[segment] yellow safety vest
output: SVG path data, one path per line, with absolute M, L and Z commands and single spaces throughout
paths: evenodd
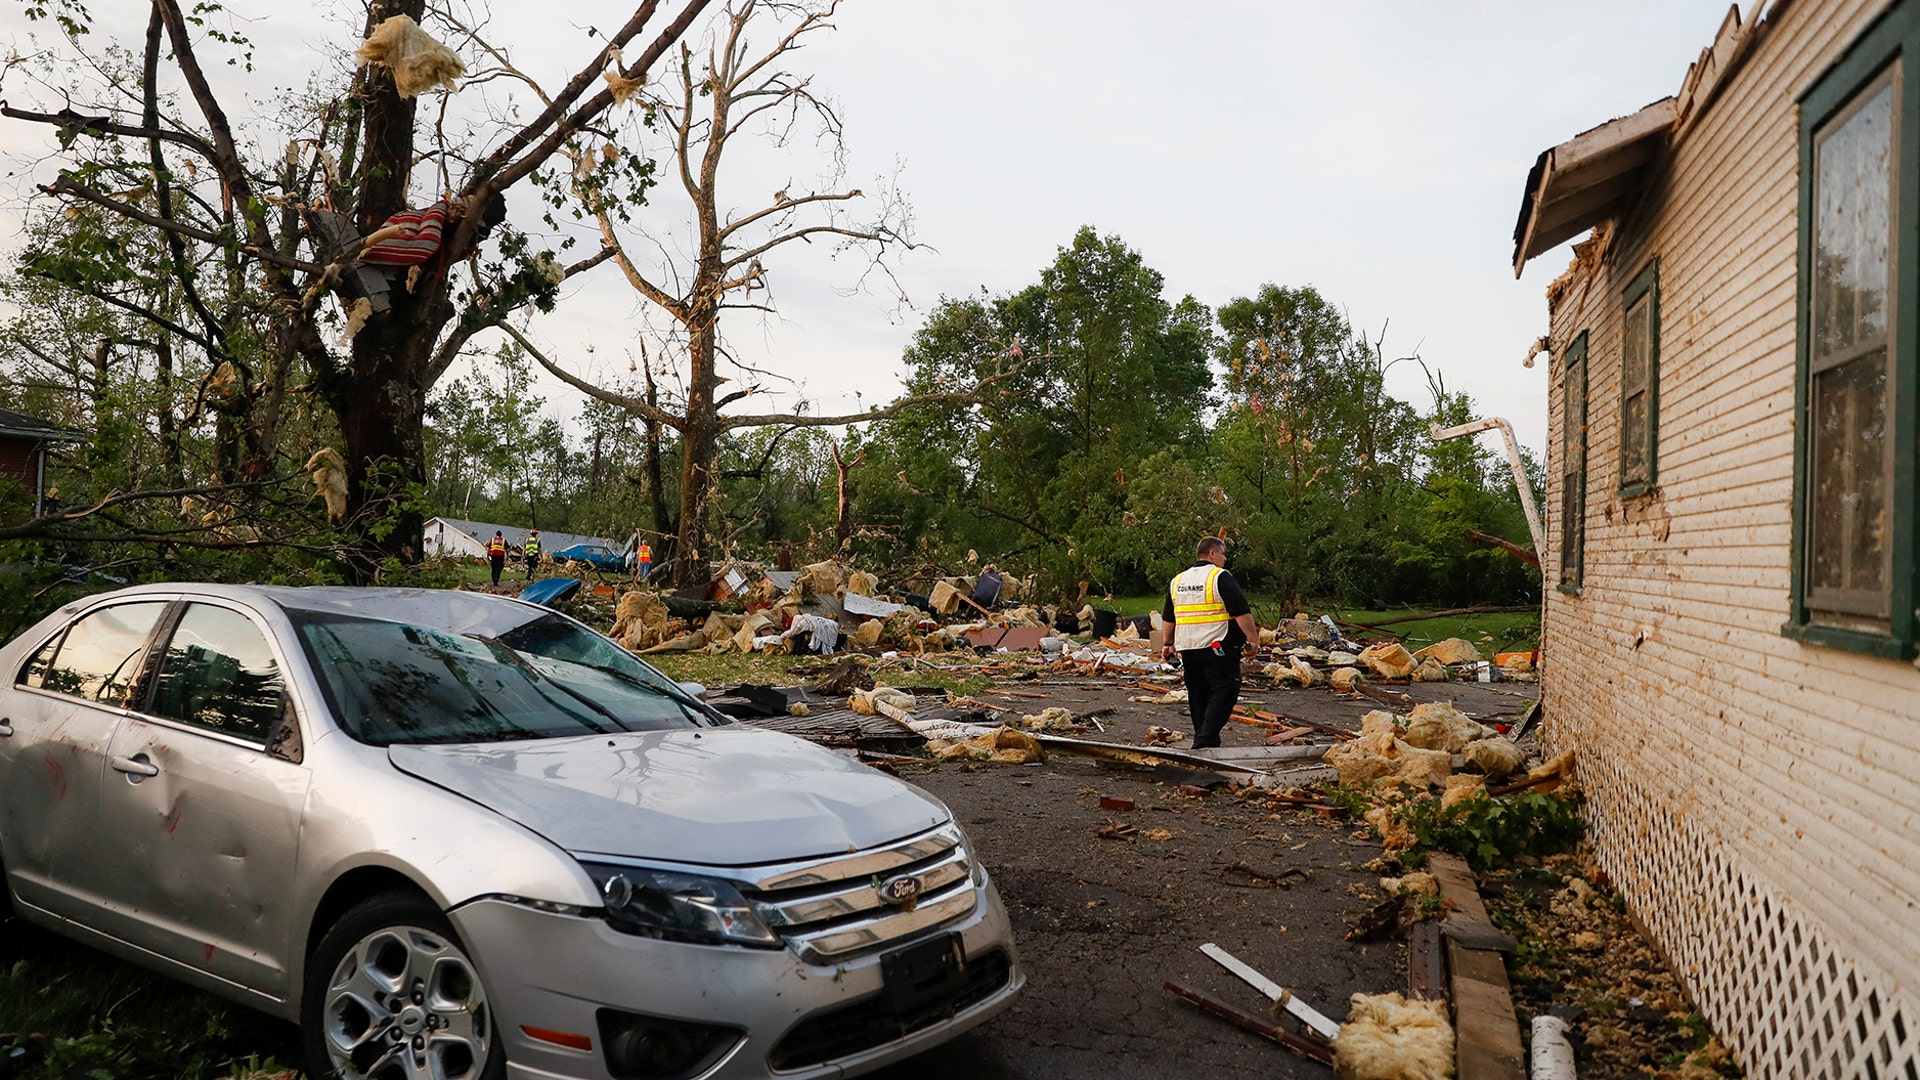
M 538 536 L 530 536 L 524 546 L 525 553 L 530 556 L 536 556 L 540 554 L 542 549 L 541 541 Z
M 644 543 L 639 545 L 637 558 L 639 562 L 650 562 L 652 553 L 650 545 Z
M 1181 651 L 1204 649 L 1225 638 L 1233 621 L 1215 587 L 1222 568 L 1210 565 L 1196 565 L 1176 576 L 1169 585 L 1174 608 L 1175 622 L 1173 644 Z

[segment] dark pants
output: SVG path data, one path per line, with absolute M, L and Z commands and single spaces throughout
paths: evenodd
M 505 555 L 495 555 L 489 557 L 492 584 L 498 586 L 505 563 Z
M 1181 651 L 1183 677 L 1189 696 L 1189 710 L 1194 732 L 1193 749 L 1221 746 L 1220 735 L 1228 722 L 1241 688 L 1240 649 L 1224 649 L 1220 656 L 1207 649 Z

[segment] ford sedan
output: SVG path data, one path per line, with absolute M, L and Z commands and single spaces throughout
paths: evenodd
M 614 643 L 563 615 L 509 598 L 461 592 L 179 585 L 130 588 L 63 607 L 0 652 L 0 867 L 18 917 L 301 1025 L 312 1074 L 356 1078 L 599 1078 L 624 1080 L 855 1075 L 927 1049 L 1002 1012 L 1024 985 L 1003 905 L 948 809 L 923 791 L 804 741 L 730 722 Z

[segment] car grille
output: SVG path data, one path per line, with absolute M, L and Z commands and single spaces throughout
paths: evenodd
M 875 1048 L 956 1016 L 960 1012 L 987 999 L 1007 985 L 1012 969 L 1007 953 L 997 949 L 968 960 L 964 980 L 947 996 L 904 1012 L 888 1011 L 883 998 L 877 997 L 807 1017 L 787 1033 L 769 1054 L 768 1065 L 776 1071 L 799 1070 Z
M 949 824 L 904 841 L 835 858 L 779 867 L 763 872 L 742 890 L 769 926 L 809 962 L 828 963 L 865 953 L 968 915 L 978 902 L 969 852 L 956 825 Z M 917 897 L 910 905 L 883 898 L 880 887 L 908 877 L 917 884 Z

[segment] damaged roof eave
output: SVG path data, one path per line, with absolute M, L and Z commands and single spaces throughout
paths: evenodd
M 1680 116 L 1676 97 L 1663 98 L 1631 115 L 1600 125 L 1542 153 L 1530 171 L 1515 232 L 1514 268 L 1517 279 L 1528 260 L 1630 209 L 1643 184 L 1648 166 Z

